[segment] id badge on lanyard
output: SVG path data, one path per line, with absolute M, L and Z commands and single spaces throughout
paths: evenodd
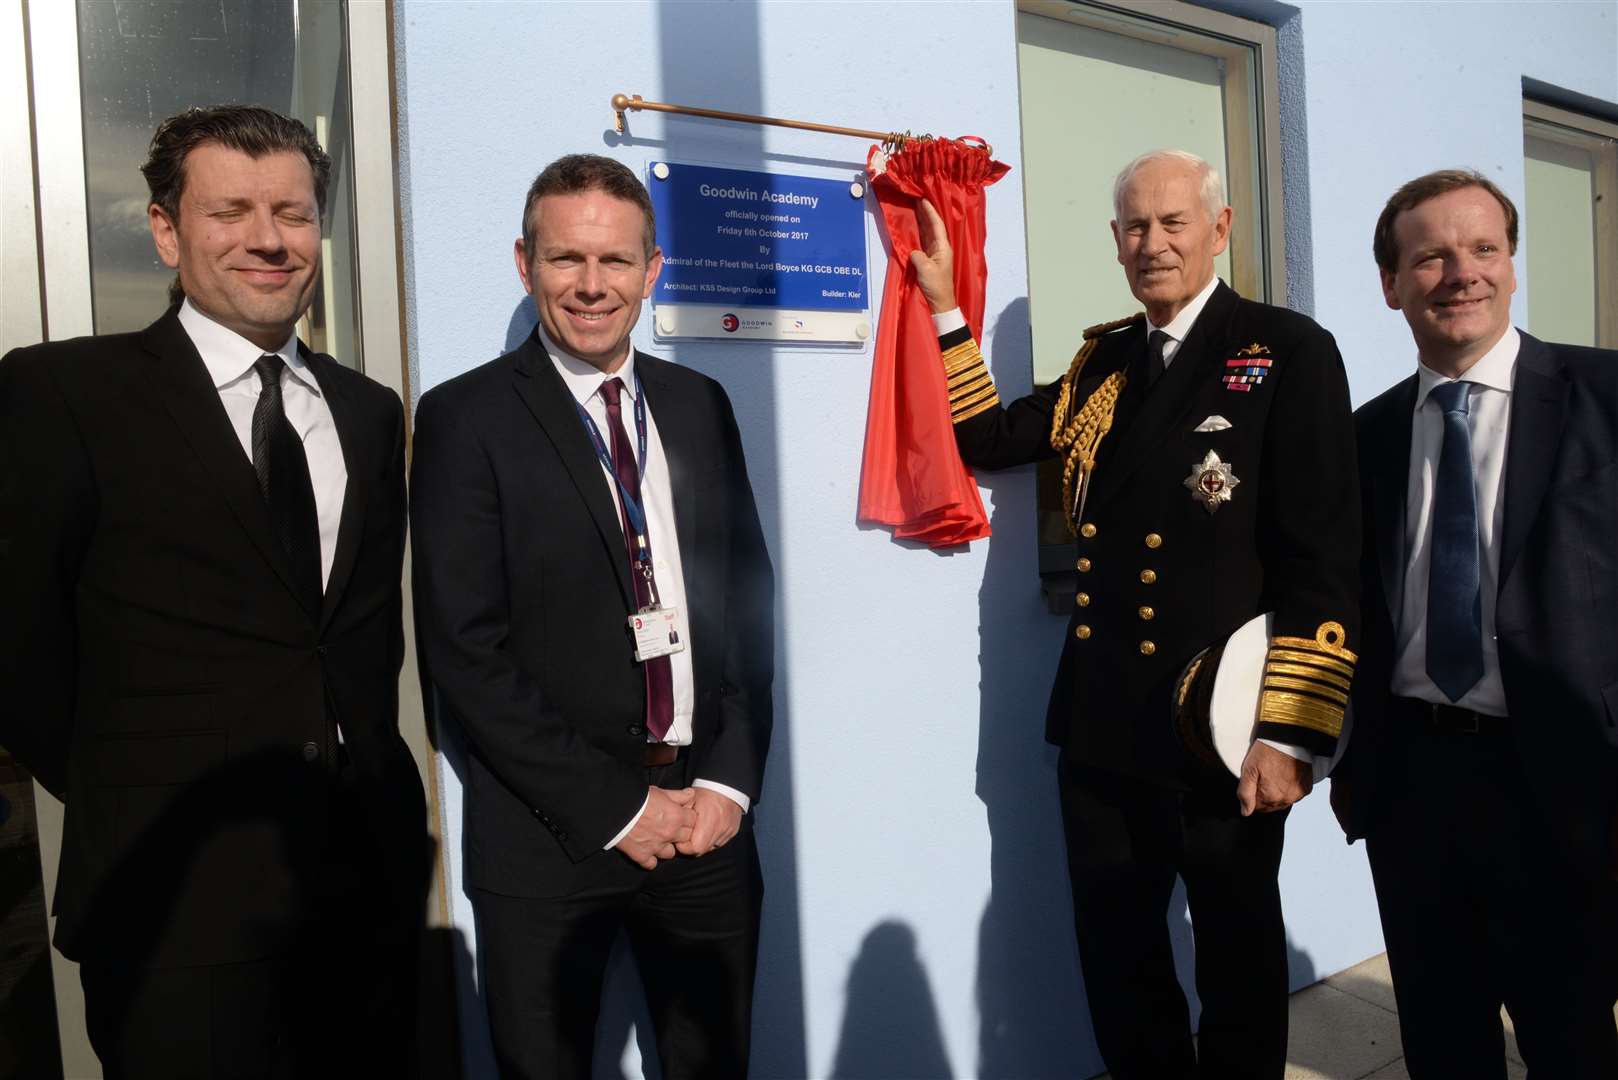
M 648 603 L 626 618 L 635 646 L 635 660 L 641 662 L 683 651 L 687 647 L 679 631 L 679 608 L 661 606 L 654 577 L 647 533 L 647 521 L 644 506 L 619 479 L 606 443 L 593 419 L 583 407 L 576 402 L 579 413 L 590 435 L 600 461 L 616 484 L 633 536 L 635 570 L 642 574 L 647 588 Z M 638 442 L 638 470 L 643 479 L 647 452 L 647 429 L 643 389 L 637 371 L 635 381 L 635 418 Z

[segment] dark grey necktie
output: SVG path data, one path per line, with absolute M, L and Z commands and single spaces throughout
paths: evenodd
M 1167 333 L 1161 330 L 1152 330 L 1149 335 L 1144 355 L 1138 368 L 1141 392 L 1149 391 L 1162 376 L 1166 367 L 1164 355 L 1166 347 L 1172 339 Z
M 285 415 L 280 377 L 286 363 L 279 355 L 265 354 L 253 365 L 262 386 L 253 415 L 251 433 L 253 465 L 279 542 L 289 558 L 300 603 L 313 615 L 318 614 L 323 593 L 318 515 L 304 446 Z
M 1481 679 L 1483 671 L 1478 517 L 1469 425 L 1469 382 L 1457 381 L 1438 385 L 1430 392 L 1443 414 L 1443 441 L 1435 482 L 1428 590 L 1426 668 L 1428 675 L 1451 702 L 1457 701 Z

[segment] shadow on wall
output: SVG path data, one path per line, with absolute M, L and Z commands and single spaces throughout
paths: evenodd
M 808 1076 L 797 866 L 790 672 L 786 667 L 788 626 L 782 592 L 792 573 L 782 531 L 780 421 L 776 380 L 779 356 L 768 343 L 695 343 L 658 346 L 659 354 L 720 381 L 733 404 L 766 542 L 776 569 L 777 594 L 773 731 L 762 798 L 754 812 L 759 856 L 765 887 L 753 1014 L 750 1074 L 759 1078 Z M 719 106 L 739 112 L 766 113 L 758 0 L 731 3 L 687 3 L 657 5 L 661 99 Z M 768 159 L 762 128 L 671 116 L 663 122 L 664 138 L 656 157 L 761 168 Z M 632 136 L 618 143 L 633 148 Z
M 508 324 L 502 352 L 510 352 L 519 347 L 534 330 L 537 323 L 537 315 L 533 300 L 525 293 L 517 301 Z
M 450 958 L 453 970 L 458 1037 L 462 1072 L 458 1074 L 469 1079 L 497 1076 L 486 1011 L 473 958 L 462 930 L 453 928 Z M 423 679 L 423 697 L 429 741 L 445 765 L 455 775 L 457 789 L 464 792 L 467 751 L 464 733 L 457 724 L 446 720 L 429 680 Z M 446 881 L 446 888 L 452 888 L 464 863 L 464 852 L 456 851 L 449 856 L 449 863 L 454 869 Z
M 1289 934 L 1287 941 L 1289 981 L 1289 990 L 1293 992 L 1318 982 L 1321 977 L 1311 956 L 1295 944 Z
M 1100 1069 L 1078 962 L 1055 775 L 1056 750 L 1044 741 L 1045 704 L 1064 630 L 1060 617 L 1044 615 L 1037 571 L 1035 488 L 1030 469 L 978 475 L 991 496 L 993 540 L 988 546 L 979 602 L 981 684 L 976 794 L 984 802 L 991 839 L 991 894 L 980 923 L 976 993 L 980 1022 L 977 1074 L 985 1080 L 1085 1076 Z M 1027 391 L 1032 367 L 1027 298 L 1017 298 L 986 326 L 992 374 L 1007 401 Z
M 927 975 L 916 952 L 916 936 L 909 926 L 895 920 L 878 924 L 867 935 L 852 966 L 847 983 L 844 1016 L 831 1074 L 832 1080 L 950 1080 L 952 1072 L 944 1051 L 941 1027 Z

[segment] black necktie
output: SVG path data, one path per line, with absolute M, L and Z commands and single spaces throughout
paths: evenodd
M 1483 672 L 1478 515 L 1468 421 L 1470 384 L 1462 380 L 1436 385 L 1429 394 L 1443 413 L 1443 439 L 1434 488 L 1426 634 L 1426 668 L 1428 675 L 1451 702 L 1457 701 L 1481 679 Z
M 640 478 L 635 449 L 623 424 L 621 402 L 622 381 L 615 377 L 605 381 L 599 390 L 606 407 L 614 470 L 622 489 L 639 502 L 644 516 L 646 506 L 641 494 Z M 647 691 L 646 727 L 654 740 L 663 741 L 673 722 L 672 666 L 668 656 L 659 656 L 644 662 Z M 653 601 L 655 581 L 651 572 L 651 543 L 649 522 L 646 522 L 647 561 L 643 567 L 637 556 L 637 542 L 628 512 L 621 506 L 622 521 L 629 552 L 631 575 L 637 605 L 643 609 Z
M 1138 365 L 1138 375 L 1141 392 L 1149 391 L 1164 373 L 1166 365 L 1164 355 L 1167 344 L 1172 340 L 1168 334 L 1161 330 L 1152 330 L 1149 336 L 1145 352 Z
M 251 423 L 252 461 L 278 539 L 290 562 L 299 600 L 312 615 L 319 612 L 323 592 L 318 515 L 304 446 L 288 421 L 284 410 L 280 377 L 285 364 L 280 355 L 266 354 L 253 364 L 262 386 Z

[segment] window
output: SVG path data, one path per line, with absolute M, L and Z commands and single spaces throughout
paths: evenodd
M 1543 339 L 1579 345 L 1618 348 L 1618 194 L 1618 125 L 1531 100 L 1524 102 L 1525 205 L 1522 209 L 1530 332 Z
M 147 220 L 148 189 L 138 169 L 158 121 L 192 105 L 256 103 L 295 117 L 310 126 L 333 162 L 322 229 L 323 278 L 298 331 L 304 342 L 352 367 L 360 367 L 353 187 L 353 157 L 346 55 L 346 6 L 324 0 L 223 0 L 199 5 L 81 0 L 77 4 L 85 178 L 89 220 L 90 266 L 95 332 L 106 333 L 144 328 L 164 307 L 172 274 L 155 255 Z
M 1086 327 L 1140 311 L 1118 264 L 1108 224 L 1113 217 L 1112 184 L 1118 169 L 1142 152 L 1159 148 L 1189 149 L 1212 163 L 1222 176 L 1234 215 L 1231 244 L 1215 265 L 1220 276 L 1245 297 L 1285 303 L 1275 30 L 1268 26 L 1184 5 L 1021 0 L 1017 17 L 1031 334 L 1035 384 L 1052 382 L 1066 371 Z M 1059 463 L 1042 464 L 1039 479 L 1040 567 L 1052 612 L 1071 610 L 1075 548 L 1061 508 Z

